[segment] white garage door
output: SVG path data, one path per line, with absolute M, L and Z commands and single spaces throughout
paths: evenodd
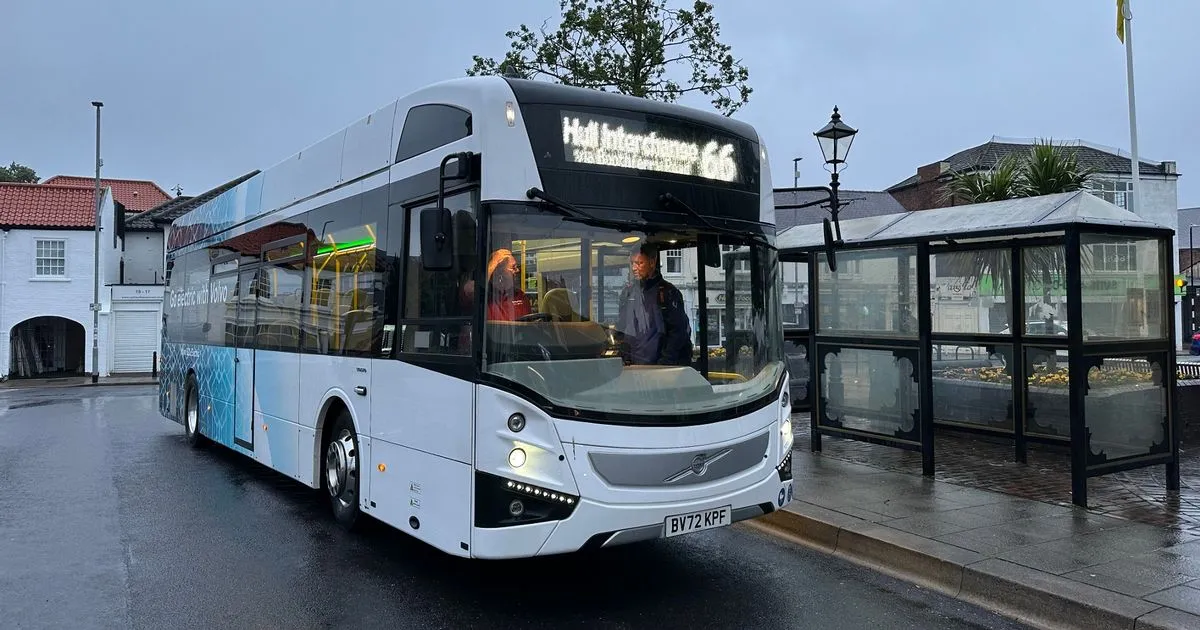
M 153 353 L 159 350 L 157 342 L 160 325 L 157 311 L 115 311 L 115 336 L 113 373 L 152 372 Z

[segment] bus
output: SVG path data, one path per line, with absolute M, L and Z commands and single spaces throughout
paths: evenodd
M 494 76 L 454 79 L 420 88 L 222 192 L 174 221 L 168 232 L 159 407 L 193 445 L 214 444 L 233 450 L 323 494 L 337 523 L 349 529 L 369 516 L 454 556 L 495 559 L 567 553 L 703 531 L 774 512 L 792 500 L 790 402 L 781 321 L 781 278 L 775 240 L 773 197 L 766 148 L 752 126 L 717 114 L 668 103 L 545 82 Z

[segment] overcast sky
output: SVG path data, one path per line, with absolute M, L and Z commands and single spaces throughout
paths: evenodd
M 463 75 L 475 53 L 500 57 L 508 47 L 503 32 L 522 23 L 537 24 L 558 14 L 558 0 L 419 2 L 411 0 L 276 1 L 65 0 L 46 2 L 8 1 L 0 25 L 0 164 L 15 160 L 33 167 L 43 179 L 55 174 L 94 174 L 94 100 L 104 100 L 102 134 L 103 176 L 154 180 L 166 190 L 180 184 L 185 194 L 197 194 L 254 169 L 266 167 L 421 85 Z M 849 125 L 859 128 L 843 188 L 879 190 L 906 178 L 921 166 L 998 136 L 1076 138 L 1129 150 L 1125 52 L 1115 33 L 1115 0 L 715 0 L 722 38 L 748 66 L 754 94 L 737 116 L 755 125 L 770 149 L 776 187 L 792 185 L 792 157 L 802 157 L 800 185 L 827 183 L 812 131 L 822 127 L 836 104 Z M 1134 0 L 1134 52 L 1140 157 L 1178 162 L 1180 207 L 1200 206 L 1200 36 L 1200 0 Z

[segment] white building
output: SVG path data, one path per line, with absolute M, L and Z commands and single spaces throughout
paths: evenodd
M 93 329 L 98 330 L 99 374 L 149 372 L 158 347 L 162 293 L 162 229 L 155 235 L 131 240 L 123 229 L 126 212 L 142 212 L 170 200 L 166 192 L 149 181 L 102 179 L 98 254 L 96 250 L 94 179 L 58 176 L 39 184 L 0 184 L 0 331 L 7 343 L 0 344 L 0 379 L 37 376 L 47 377 L 87 374 L 93 370 Z M 99 260 L 99 317 L 94 319 L 92 305 L 97 290 L 95 264 Z

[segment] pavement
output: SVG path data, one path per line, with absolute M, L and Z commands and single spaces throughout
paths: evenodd
M 797 414 L 792 421 L 797 430 L 793 467 L 797 499 L 783 510 L 754 521 L 756 526 L 772 533 L 1005 615 L 1035 627 L 1105 629 L 1200 628 L 1200 447 L 1184 448 L 1180 495 L 1168 496 L 1162 483 L 1163 467 L 1089 479 L 1089 510 L 1071 505 L 1068 456 L 1049 450 L 1031 450 L 1027 464 L 1012 463 L 1011 446 L 938 435 L 935 478 L 922 477 L 919 453 L 825 436 L 821 453 L 808 451 L 808 414 Z
M 0 389 L 38 389 L 64 387 L 102 386 L 113 385 L 141 385 L 158 384 L 158 378 L 147 373 L 145 374 L 132 374 L 112 375 L 98 378 L 98 382 L 92 383 L 90 375 L 84 376 L 70 376 L 47 378 L 33 378 L 11 379 L 0 381 Z

